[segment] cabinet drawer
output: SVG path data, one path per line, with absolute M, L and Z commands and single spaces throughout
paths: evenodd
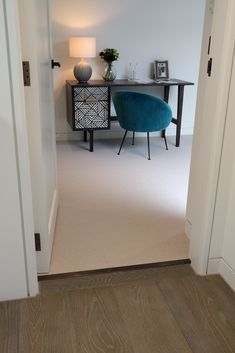
M 76 130 L 85 129 L 105 129 L 109 128 L 109 124 L 108 113 L 109 105 L 108 100 L 93 101 L 91 100 L 86 100 L 82 101 L 74 101 L 74 126 Z
M 108 87 L 75 87 L 74 90 L 74 100 L 75 102 L 80 101 L 85 101 L 89 103 L 90 100 L 90 102 L 95 101 L 108 101 Z
M 75 87 L 73 91 L 74 117 L 74 130 L 93 129 L 109 129 L 109 96 L 108 87 Z
M 101 85 L 97 84 L 98 85 L 82 84 L 76 83 L 76 85 L 71 85 L 68 81 L 66 86 L 67 98 L 67 120 L 73 131 L 84 130 L 89 130 L 110 129 L 110 91 L 109 86 L 104 86 L 102 80 Z

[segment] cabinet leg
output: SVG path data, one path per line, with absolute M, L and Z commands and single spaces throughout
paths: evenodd
M 93 152 L 93 143 L 94 131 L 92 130 L 89 131 L 90 137 L 90 152 Z

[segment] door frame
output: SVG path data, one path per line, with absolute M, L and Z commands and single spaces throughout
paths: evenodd
M 214 123 L 210 126 L 211 130 L 211 136 L 209 145 L 207 142 L 207 137 L 205 129 L 205 114 L 209 119 L 212 119 L 210 110 L 205 109 L 204 120 L 197 116 L 195 127 L 191 172 L 191 178 L 198 177 L 198 173 L 201 169 L 200 178 L 204 177 L 203 185 L 206 192 L 193 193 L 193 198 L 194 209 L 201 212 L 195 212 L 192 227 L 190 251 L 193 267 L 197 273 L 204 274 L 207 270 L 212 226 L 213 222 L 213 214 L 215 205 L 217 188 L 220 163 L 220 157 L 222 148 L 223 136 L 223 127 L 225 122 L 227 93 L 229 86 L 229 65 L 226 68 L 226 74 L 224 78 L 224 65 L 229 64 L 231 48 L 230 47 L 229 39 L 231 39 L 231 14 L 234 10 L 234 0 L 228 0 L 228 6 L 226 9 L 226 19 L 221 16 L 216 18 L 226 37 L 223 55 L 217 52 L 220 58 L 215 65 L 217 72 L 217 78 L 222 80 L 219 86 L 214 87 L 214 91 L 219 99 L 215 107 Z M 7 21 L 9 33 L 10 63 L 14 80 L 14 84 L 12 83 L 14 94 L 14 105 L 17 110 L 16 134 L 20 176 L 20 182 L 22 201 L 22 215 L 24 223 L 24 235 L 25 255 L 28 290 L 28 295 L 31 296 L 36 294 L 38 290 L 36 266 L 36 256 L 33 243 L 32 231 L 33 217 L 30 184 L 29 163 L 26 122 L 25 115 L 21 65 L 21 45 L 19 35 L 19 13 L 17 0 L 4 0 L 7 14 Z M 205 166 L 204 152 L 205 145 L 209 163 Z M 210 99 L 210 93 L 207 85 L 206 90 L 208 93 L 207 99 Z M 194 182 L 191 182 L 191 188 L 195 187 Z M 214 34 L 217 26 L 214 22 Z M 196 208 L 203 205 L 200 210 Z M 199 100 L 197 104 L 203 104 Z M 217 4 L 221 0 L 216 0 Z M 203 89 L 200 85 L 198 89 Z M 216 53 L 216 44 L 214 48 Z M 206 103 L 204 100 L 204 107 Z
M 9 299 L 17 298 L 20 296 L 35 296 L 38 292 L 38 287 L 36 263 L 36 257 L 34 239 L 34 234 L 33 213 L 31 183 L 29 157 L 27 132 L 25 108 L 24 94 L 22 74 L 22 63 L 20 34 L 18 0 L 3 0 L 4 16 L 6 32 L 9 78 L 10 82 L 11 98 L 13 121 L 13 131 L 15 144 L 16 160 L 15 162 L 18 173 L 18 185 L 21 213 L 22 233 L 14 236 L 20 237 L 19 241 L 21 241 L 23 246 L 24 260 L 25 265 L 21 274 L 22 278 L 25 277 L 26 283 L 25 292 L 20 291 L 20 285 L 16 288 L 19 281 L 17 271 L 15 271 L 15 276 L 14 280 L 9 287 L 14 288 L 14 293 L 9 293 Z M 0 246 L 8 253 L 3 237 L 0 238 Z M 11 264 L 17 266 L 13 258 L 9 258 Z M 5 262 L 4 266 L 9 267 Z
M 210 250 L 214 220 L 220 170 L 228 101 L 233 60 L 234 42 L 233 33 L 234 35 L 235 0 L 224 0 L 222 4 L 221 0 L 216 0 L 214 6 L 214 15 L 212 27 L 212 34 L 211 51 L 210 55 L 213 59 L 212 74 L 210 78 L 206 77 L 206 68 L 201 64 L 201 68 L 205 73 L 201 78 L 199 82 L 199 86 L 192 154 L 189 188 L 189 198 L 188 206 L 191 202 L 191 228 L 190 257 L 192 261 L 192 266 L 196 273 L 203 275 L 208 273 L 209 254 Z M 208 0 L 206 5 L 211 6 L 212 1 Z

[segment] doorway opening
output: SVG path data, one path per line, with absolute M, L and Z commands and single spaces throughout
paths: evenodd
M 163 38 L 157 54 L 150 43 L 149 52 L 146 48 L 145 38 L 141 38 L 148 56 L 142 55 L 137 66 L 141 77 L 148 75 L 149 68 L 145 63 L 150 61 L 149 57 L 156 59 L 163 55 L 171 62 L 172 77 L 184 79 L 195 82 L 195 86 L 185 93 L 181 146 L 177 149 L 174 145 L 175 137 L 175 126 L 168 130 L 169 151 L 165 151 L 161 138 L 156 136 L 151 137 L 152 160 L 148 161 L 145 156 L 146 150 L 146 140 L 138 137 L 134 149 L 128 140 L 120 157 L 116 156 L 122 132 L 117 124 L 113 124 L 110 131 L 95 133 L 95 151 L 90 154 L 88 145 L 84 144 L 81 133 L 72 132 L 66 121 L 66 106 L 65 81 L 73 79 L 72 68 L 75 61 L 68 57 L 67 46 L 68 37 L 76 35 L 100 35 L 100 50 L 111 42 L 114 47 L 120 46 L 126 59 L 118 63 L 120 75 L 125 77 L 125 71 L 134 55 L 133 51 L 139 49 L 127 39 L 126 48 L 120 35 L 115 37 L 115 30 L 106 34 L 102 32 L 109 21 L 107 18 L 101 21 L 103 11 L 100 11 L 100 23 L 98 13 L 94 11 L 97 22 L 86 27 L 84 23 L 84 13 L 89 10 L 89 0 L 84 7 L 83 18 L 73 18 L 73 13 L 77 13 L 76 8 L 70 8 L 67 1 L 58 2 L 51 0 L 51 10 L 53 49 L 53 57 L 61 63 L 61 69 L 54 71 L 55 103 L 58 164 L 58 186 L 60 198 L 52 255 L 49 274 L 84 271 L 98 269 L 188 259 L 189 240 L 185 232 L 185 219 L 191 151 L 193 124 L 199 68 L 205 3 L 185 2 L 183 15 L 187 18 L 192 17 L 195 21 L 189 21 L 191 30 L 190 40 L 194 49 L 192 60 L 184 57 L 183 48 L 187 47 L 183 33 L 190 33 L 183 25 L 175 35 L 178 39 L 177 46 L 182 45 L 181 54 L 172 58 L 174 48 L 166 48 L 166 37 L 171 34 L 172 47 L 174 42 L 172 27 L 168 32 L 160 34 Z M 129 0 L 125 9 L 117 2 L 117 8 L 109 11 L 115 28 L 115 15 L 117 23 L 122 19 L 125 31 L 125 18 L 128 23 L 127 9 L 133 1 Z M 99 78 L 101 64 L 97 59 L 94 63 L 94 78 Z M 174 110 L 178 109 L 174 104 L 176 92 L 172 90 L 170 104 Z M 156 4 L 153 0 L 149 6 L 149 16 Z M 141 16 L 141 8 L 136 8 L 136 17 Z M 148 93 L 155 94 L 154 89 L 147 89 Z M 130 42 L 134 45 L 128 53 L 127 47 L 131 47 Z M 168 14 L 168 21 L 172 23 L 172 17 Z M 197 10 L 197 17 L 193 5 Z

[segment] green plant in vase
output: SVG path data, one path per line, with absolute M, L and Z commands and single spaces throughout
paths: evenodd
M 115 49 L 111 48 L 107 48 L 100 52 L 99 55 L 107 64 L 103 75 L 102 76 L 105 81 L 111 81 L 115 80 L 117 74 L 116 73 L 115 67 L 113 66 L 113 62 L 119 59 L 119 52 Z

